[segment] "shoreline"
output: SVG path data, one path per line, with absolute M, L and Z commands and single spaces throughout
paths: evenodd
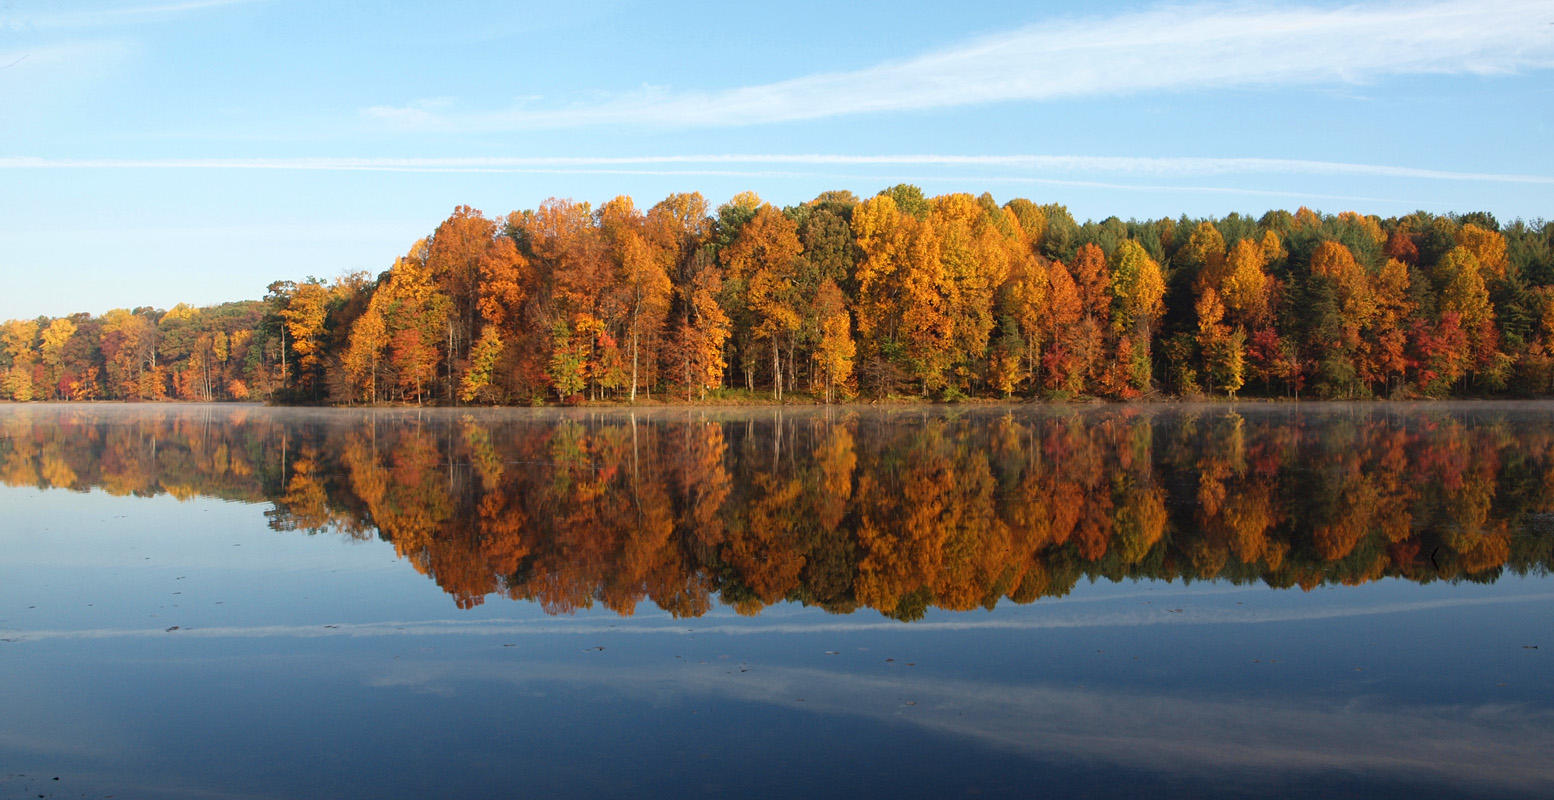
M 1372 399 L 1268 398 L 1141 398 L 1126 400 L 1083 398 L 1072 400 L 1003 399 L 969 399 L 946 401 L 902 398 L 834 403 L 778 401 L 627 402 L 593 401 L 569 405 L 552 403 L 541 405 L 290 404 L 249 401 L 217 401 L 163 400 L 147 401 L 101 400 L 71 401 L 61 400 L 20 402 L 0 400 L 0 408 L 189 409 L 197 408 L 258 409 L 289 411 L 370 412 L 452 414 L 529 412 L 574 414 L 636 412 L 648 413 L 769 411 L 812 412 L 866 412 L 932 410 L 942 412 L 994 410 L 1130 410 L 1217 409 L 1299 410 L 1341 407 L 1356 408 L 1477 406 L 1503 408 L 1554 405 L 1554 397 L 1490 397 Z

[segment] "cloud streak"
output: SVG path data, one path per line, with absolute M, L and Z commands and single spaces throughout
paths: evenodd
M 934 52 L 853 71 L 816 74 L 778 82 L 716 91 L 679 91 L 651 88 L 597 102 L 547 108 L 526 104 L 499 111 L 452 112 L 420 104 L 372 106 L 365 116 L 412 130 L 490 132 L 609 125 L 709 127 L 781 123 L 859 114 L 930 110 L 1015 101 L 1038 101 L 1183 90 L 1362 83 L 1400 75 L 1447 74 L 1502 75 L 1554 66 L 1554 16 L 1545 0 L 1445 0 L 1426 4 L 1393 3 L 1269 8 L 1240 4 L 1169 6 L 1112 16 L 1061 20 L 978 38 Z
M 189 0 L 185 2 L 173 2 L 127 6 L 105 6 L 89 10 L 57 11 L 30 14 L 16 13 L 0 15 L 0 30 L 23 31 L 61 30 L 99 28 L 163 19 L 219 7 L 251 4 L 265 0 Z
M 1476 792 L 1535 791 L 1554 784 L 1554 773 L 1543 756 L 1554 742 L 1549 726 L 1554 713 L 1526 704 L 1396 704 L 1377 698 L 1328 699 L 1314 694 L 1245 698 L 1230 690 L 1184 697 L 1161 691 L 1074 688 L 1040 683 L 1014 683 L 858 673 L 742 661 L 750 669 L 732 670 L 728 662 L 660 668 L 638 663 L 627 669 L 575 664 L 525 663 L 521 671 L 508 664 L 400 661 L 365 677 L 366 686 L 450 696 L 496 684 L 542 692 L 552 682 L 575 686 L 603 698 L 618 694 L 659 705 L 712 697 L 771 706 L 796 713 L 851 716 L 890 726 L 912 726 L 1042 760 L 1109 764 L 1211 782 L 1223 793 L 1260 794 L 1290 775 L 1330 775 L 1339 770 L 1394 782 L 1448 781 Z
M 1197 608 L 1167 615 L 1159 609 L 1135 608 L 1117 611 L 1074 610 L 1071 600 L 1056 604 L 1040 617 L 973 621 L 926 621 L 907 624 L 889 620 L 855 621 L 733 623 L 708 618 L 691 622 L 644 623 L 631 625 L 553 617 L 533 620 L 496 619 L 471 621 L 449 619 L 303 625 L 180 627 L 176 632 L 161 628 L 116 628 L 65 630 L 0 630 L 0 641 L 9 644 L 49 640 L 88 640 L 180 637 L 257 639 L 342 637 L 357 638 L 464 635 L 490 635 L 494 636 L 619 635 L 695 636 L 700 635 L 750 636 L 844 634 L 868 631 L 917 635 L 955 631 L 1028 631 L 1081 628 L 1211 624 L 1265 624 L 1432 612 L 1444 609 L 1510 605 L 1554 600 L 1552 593 L 1388 603 L 1369 606 L 1270 610 Z
M 752 166 L 785 167 L 793 166 L 862 168 L 947 167 L 1062 174 L 1102 174 L 1164 178 L 1260 174 L 1320 175 L 1525 184 L 1554 185 L 1554 176 L 1528 174 L 1467 172 L 1387 165 L 1300 159 L 1242 157 L 1137 157 L 1021 154 L 1003 155 L 904 154 L 898 155 L 794 154 L 692 154 L 652 156 L 472 157 L 375 158 L 368 157 L 216 158 L 49 158 L 22 156 L 0 157 L 0 170 L 87 169 L 241 170 L 444 173 L 506 173 L 611 172 L 651 174 L 748 175 L 779 175 L 783 173 L 749 171 Z
M 103 74 L 119 65 L 136 52 L 137 46 L 129 42 L 107 40 L 66 42 L 34 47 L 19 47 L 0 52 L 0 89 L 4 89 L 8 100 L 14 100 L 19 93 L 42 94 L 54 89 L 54 84 L 40 84 L 46 77 L 55 81 L 77 81 Z

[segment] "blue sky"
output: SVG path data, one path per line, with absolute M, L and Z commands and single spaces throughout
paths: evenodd
M 124 0 L 75 3 L 0 0 L 0 319 L 260 297 L 269 281 L 383 269 L 461 203 L 498 215 L 558 196 L 596 203 L 627 193 L 645 208 L 673 191 L 702 191 L 714 205 L 745 189 L 783 206 L 838 188 L 864 195 L 905 180 L 934 193 L 967 191 L 1066 204 L 1078 218 L 1220 215 L 1300 207 L 1382 214 L 1486 210 L 1503 220 L 1554 216 L 1554 3 L 1498 0 L 1397 3 L 1034 3 L 792 2 L 773 4 L 629 2 L 401 4 L 288 0 Z

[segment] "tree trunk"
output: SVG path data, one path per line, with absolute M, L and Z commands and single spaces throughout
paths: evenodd
M 631 385 L 629 398 L 630 402 L 634 403 L 636 398 L 638 379 L 638 332 L 635 323 L 633 323 L 631 339 L 632 359 Z
M 790 335 L 787 350 L 787 381 L 786 385 L 790 391 L 797 384 L 796 375 L 796 369 L 794 356 L 795 342 L 795 337 Z
M 773 372 L 774 386 L 773 384 L 774 399 L 781 401 L 782 397 L 782 385 L 783 379 L 780 354 L 780 347 L 777 339 L 774 335 L 772 342 Z

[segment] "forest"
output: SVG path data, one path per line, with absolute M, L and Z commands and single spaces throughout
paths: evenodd
M 606 402 L 837 401 L 856 399 L 1261 397 L 1386 398 L 1548 394 L 1554 390 L 1554 223 L 1516 221 L 1503 226 L 1490 214 L 1326 215 L 1307 209 L 1211 219 L 1078 221 L 1062 206 L 957 193 L 931 197 L 904 183 L 863 201 L 846 191 L 780 210 L 746 191 L 713 210 L 699 193 L 672 195 L 643 212 L 624 195 L 599 206 L 559 199 L 496 219 L 463 205 L 381 274 L 273 282 L 264 298 L 205 307 L 141 308 L 6 322 L 0 330 L 0 396 L 13 400 L 259 400 L 280 403 L 463 405 Z

